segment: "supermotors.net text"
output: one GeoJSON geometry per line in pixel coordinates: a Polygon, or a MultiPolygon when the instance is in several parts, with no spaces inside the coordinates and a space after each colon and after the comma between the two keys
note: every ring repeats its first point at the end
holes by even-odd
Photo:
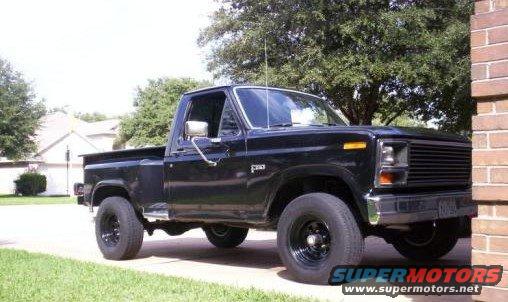
{"type": "Polygon", "coordinates": [[[406,295],[477,295],[481,293],[481,286],[477,284],[473,285],[459,285],[455,286],[445,285],[423,285],[419,286],[395,285],[380,285],[352,284],[344,284],[342,290],[345,295],[385,295],[395,297],[400,294],[406,295]]]}
{"type": "Polygon", "coordinates": [[[348,266],[336,266],[330,274],[329,285],[342,285],[342,292],[346,295],[384,295],[394,297],[400,294],[415,295],[476,295],[480,294],[483,286],[495,286],[500,282],[504,268],[499,265],[486,266],[481,264],[471,266],[348,266]]]}

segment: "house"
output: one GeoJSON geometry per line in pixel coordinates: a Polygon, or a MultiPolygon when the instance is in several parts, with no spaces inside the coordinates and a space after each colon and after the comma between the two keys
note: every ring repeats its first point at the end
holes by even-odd
{"type": "Polygon", "coordinates": [[[113,119],[96,122],[85,122],[65,113],[56,112],[43,117],[41,125],[36,134],[37,152],[30,157],[19,161],[12,161],[5,158],[0,158],[0,194],[12,194],[15,190],[14,180],[22,173],[28,170],[35,170],[45,175],[47,179],[47,190],[40,195],[63,195],[72,194],[73,183],[83,181],[83,171],[81,154],[109,151],[113,149],[113,143],[117,135],[119,120],[113,119]],[[67,151],[70,155],[67,163],[67,151]]]}

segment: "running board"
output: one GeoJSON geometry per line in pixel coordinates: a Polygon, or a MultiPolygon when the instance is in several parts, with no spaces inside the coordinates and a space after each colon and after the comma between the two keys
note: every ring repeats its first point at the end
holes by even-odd
{"type": "Polygon", "coordinates": [[[158,203],[160,204],[155,204],[150,206],[150,210],[149,208],[147,212],[144,207],[143,209],[142,207],[143,213],[143,217],[148,220],[150,221],[159,220],[170,220],[169,215],[168,207],[166,203],[158,203]]]}

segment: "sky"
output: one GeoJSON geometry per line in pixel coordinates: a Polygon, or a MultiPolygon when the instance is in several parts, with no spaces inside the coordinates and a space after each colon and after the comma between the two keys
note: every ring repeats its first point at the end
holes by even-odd
{"type": "Polygon", "coordinates": [[[206,51],[198,47],[196,42],[200,29],[209,24],[209,15],[217,5],[213,0],[84,0],[77,1],[32,0],[0,0],[0,57],[10,62],[14,69],[23,73],[25,79],[31,82],[38,99],[44,98],[48,108],[67,106],[68,112],[100,112],[110,115],[117,115],[131,111],[136,87],[146,85],[147,79],[164,76],[173,77],[191,77],[203,80],[212,80],[212,75],[206,71],[206,51]]]}

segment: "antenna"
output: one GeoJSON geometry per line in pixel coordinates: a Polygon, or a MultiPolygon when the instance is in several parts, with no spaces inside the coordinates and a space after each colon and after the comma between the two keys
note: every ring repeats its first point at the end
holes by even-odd
{"type": "Polygon", "coordinates": [[[266,36],[264,39],[264,46],[265,66],[265,90],[266,104],[267,124],[267,129],[270,129],[269,110],[268,91],[268,69],[267,50],[267,45],[266,36]]]}

